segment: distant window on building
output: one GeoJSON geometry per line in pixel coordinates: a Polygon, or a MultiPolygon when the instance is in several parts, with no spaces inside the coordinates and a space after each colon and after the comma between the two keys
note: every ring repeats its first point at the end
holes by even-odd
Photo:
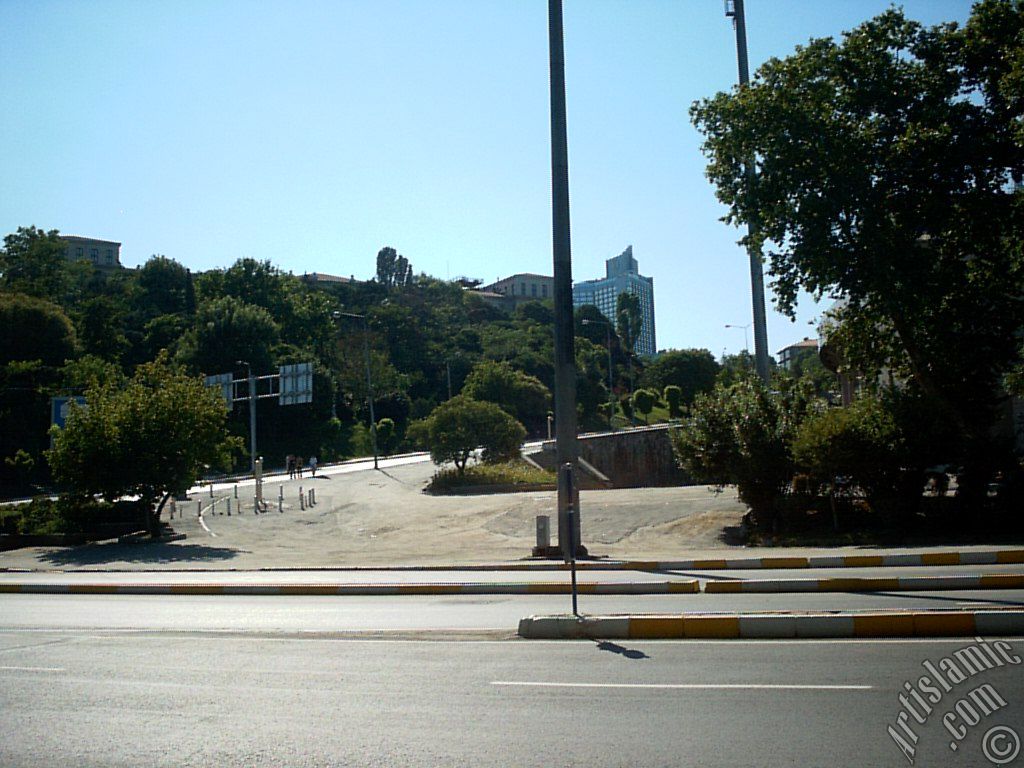
{"type": "Polygon", "coordinates": [[[82,247],[77,247],[76,250],[76,259],[80,259],[79,260],[84,258],[84,248],[82,247]]]}
{"type": "Polygon", "coordinates": [[[94,263],[98,262],[99,254],[97,249],[94,248],[90,250],[90,258],[94,263]]]}
{"type": "Polygon", "coordinates": [[[113,253],[112,249],[107,249],[105,252],[105,261],[107,265],[113,265],[113,253]]]}
{"type": "Polygon", "coordinates": [[[532,298],[537,296],[537,285],[535,284],[531,284],[531,294],[532,298]]]}
{"type": "Polygon", "coordinates": [[[520,295],[525,297],[526,293],[526,286],[525,282],[521,282],[523,283],[520,283],[520,295]]]}
{"type": "Polygon", "coordinates": [[[542,290],[542,297],[545,298],[547,297],[548,293],[547,289],[547,285],[546,284],[541,286],[542,290]]]}

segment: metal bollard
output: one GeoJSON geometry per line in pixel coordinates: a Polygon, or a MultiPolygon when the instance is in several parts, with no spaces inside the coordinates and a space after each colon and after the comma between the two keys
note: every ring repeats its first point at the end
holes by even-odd
{"type": "Polygon", "coordinates": [[[253,500],[253,505],[255,515],[260,513],[259,505],[259,501],[254,495],[253,500]]]}
{"type": "Polygon", "coordinates": [[[233,489],[234,497],[237,501],[238,497],[238,486],[236,482],[233,489]]]}
{"type": "Polygon", "coordinates": [[[172,497],[170,503],[170,519],[174,520],[175,508],[176,508],[175,501],[172,497]]]}
{"type": "Polygon", "coordinates": [[[227,516],[231,516],[231,499],[230,497],[226,499],[227,512],[227,516]]]}
{"type": "Polygon", "coordinates": [[[313,506],[314,505],[316,504],[315,489],[315,488],[310,490],[311,498],[313,506]]]}
{"type": "Polygon", "coordinates": [[[300,486],[299,490],[300,510],[305,510],[306,506],[305,505],[305,496],[301,487],[300,486]]]}
{"type": "Polygon", "coordinates": [[[213,483],[211,482],[209,486],[209,492],[210,498],[214,498],[214,494],[213,483]]]}
{"type": "Polygon", "coordinates": [[[202,517],[202,502],[197,500],[197,517],[202,517]]]}
{"type": "Polygon", "coordinates": [[[283,513],[283,498],[279,496],[278,503],[278,509],[279,513],[283,513]]]}
{"type": "Polygon", "coordinates": [[[284,496],[283,485],[279,485],[279,500],[283,500],[284,496]]]}

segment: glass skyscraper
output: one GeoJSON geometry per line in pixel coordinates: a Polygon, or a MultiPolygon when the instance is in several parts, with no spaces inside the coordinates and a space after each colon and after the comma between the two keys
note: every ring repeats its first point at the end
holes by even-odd
{"type": "Polygon", "coordinates": [[[573,306],[594,305],[614,324],[616,320],[617,297],[622,293],[630,293],[639,296],[642,324],[641,331],[634,350],[639,355],[654,355],[656,351],[654,309],[653,278],[639,275],[638,264],[632,253],[631,244],[618,256],[606,261],[606,278],[577,282],[573,288],[573,306]]]}

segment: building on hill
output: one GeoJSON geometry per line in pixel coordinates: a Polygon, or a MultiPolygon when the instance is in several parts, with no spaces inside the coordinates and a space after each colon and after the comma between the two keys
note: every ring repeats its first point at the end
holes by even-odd
{"type": "Polygon", "coordinates": [[[789,370],[797,359],[818,354],[819,346],[818,340],[805,337],[802,341],[789,345],[778,352],[778,364],[782,369],[789,370]]]}
{"type": "Polygon", "coordinates": [[[120,262],[120,251],[121,243],[117,242],[71,235],[61,235],[60,239],[66,243],[65,259],[72,262],[85,261],[100,269],[119,269],[123,266],[120,262]]]}
{"type": "Polygon", "coordinates": [[[553,277],[530,273],[520,273],[498,280],[491,284],[474,289],[484,300],[507,311],[513,311],[518,305],[532,301],[547,301],[553,299],[553,277]]]}
{"type": "Polygon", "coordinates": [[[357,282],[353,276],[348,277],[322,273],[312,272],[314,273],[305,273],[301,276],[301,280],[307,284],[316,285],[329,285],[348,284],[357,282]]]}
{"type": "Polygon", "coordinates": [[[656,355],[653,278],[639,275],[637,260],[633,257],[631,244],[619,256],[606,260],[606,274],[604,278],[577,282],[573,288],[573,306],[595,305],[604,316],[615,322],[618,296],[623,293],[635,294],[639,299],[642,322],[641,332],[634,349],[638,355],[651,356],[656,355]]]}

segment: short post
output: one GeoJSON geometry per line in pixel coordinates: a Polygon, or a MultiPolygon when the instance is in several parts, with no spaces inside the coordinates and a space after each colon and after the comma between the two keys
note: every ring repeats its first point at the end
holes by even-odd
{"type": "Polygon", "coordinates": [[[231,516],[231,499],[230,497],[226,499],[227,516],[231,516]]]}
{"type": "Polygon", "coordinates": [[[175,499],[172,497],[170,500],[170,519],[174,519],[174,516],[176,508],[175,499]]]}
{"type": "Polygon", "coordinates": [[[283,497],[279,497],[278,502],[278,509],[279,513],[283,513],[283,497]]]}
{"type": "Polygon", "coordinates": [[[284,496],[283,485],[279,485],[279,500],[283,500],[284,496]]]}
{"type": "Polygon", "coordinates": [[[211,499],[214,498],[214,493],[213,484],[211,480],[209,487],[209,494],[211,499]]]}
{"type": "Polygon", "coordinates": [[[197,501],[197,517],[202,517],[202,502],[198,500],[197,501]]]}
{"type": "Polygon", "coordinates": [[[235,485],[234,483],[233,491],[234,497],[237,501],[238,497],[238,487],[237,483],[235,485]]]}
{"type": "Polygon", "coordinates": [[[569,503],[567,511],[568,522],[567,527],[568,537],[567,548],[563,548],[563,552],[570,566],[571,573],[572,607],[574,616],[579,617],[578,608],[578,594],[576,566],[575,517],[576,512],[574,500],[573,485],[574,481],[572,464],[567,462],[562,468],[565,486],[569,491],[569,503]]]}
{"type": "Polygon", "coordinates": [[[305,510],[305,496],[301,487],[300,486],[299,490],[300,510],[305,510]]]}
{"type": "Polygon", "coordinates": [[[260,507],[259,500],[258,498],[254,496],[253,502],[254,506],[254,513],[259,515],[260,511],[260,507]]]}

